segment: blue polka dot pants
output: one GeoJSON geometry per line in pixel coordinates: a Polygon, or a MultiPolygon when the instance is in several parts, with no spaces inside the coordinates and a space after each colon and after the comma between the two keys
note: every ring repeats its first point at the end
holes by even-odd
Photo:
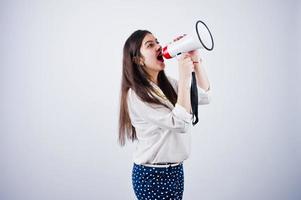
{"type": "Polygon", "coordinates": [[[171,167],[161,168],[155,167],[151,167],[140,165],[134,164],[132,174],[132,182],[134,191],[136,196],[138,200],[182,200],[184,188],[184,179],[183,164],[171,167]]]}

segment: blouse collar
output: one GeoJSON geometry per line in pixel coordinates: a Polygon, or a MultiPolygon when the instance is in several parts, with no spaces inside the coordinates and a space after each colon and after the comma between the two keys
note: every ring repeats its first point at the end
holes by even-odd
{"type": "Polygon", "coordinates": [[[165,95],[161,89],[158,85],[151,81],[149,81],[152,86],[153,87],[155,91],[155,95],[159,97],[163,102],[164,103],[170,107],[171,109],[175,107],[174,106],[165,95]]]}

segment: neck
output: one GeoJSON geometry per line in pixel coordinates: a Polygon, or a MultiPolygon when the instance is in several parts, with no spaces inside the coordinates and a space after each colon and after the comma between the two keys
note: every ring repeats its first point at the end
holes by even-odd
{"type": "Polygon", "coordinates": [[[159,72],[157,71],[149,71],[148,73],[150,77],[149,76],[150,81],[155,82],[153,83],[158,84],[158,76],[159,72]]]}

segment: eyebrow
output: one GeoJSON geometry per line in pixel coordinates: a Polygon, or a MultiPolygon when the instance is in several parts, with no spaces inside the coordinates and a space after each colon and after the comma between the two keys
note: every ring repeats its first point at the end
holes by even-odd
{"type": "MultiPolygon", "coordinates": [[[[148,40],[150,41],[147,41],[144,43],[145,45],[149,42],[154,42],[153,40],[148,40]]],[[[158,42],[157,38],[156,37],[155,42],[157,42],[158,42]]]]}

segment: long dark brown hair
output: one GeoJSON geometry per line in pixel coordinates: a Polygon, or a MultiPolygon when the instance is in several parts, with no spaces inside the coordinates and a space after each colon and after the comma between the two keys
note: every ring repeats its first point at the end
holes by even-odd
{"type": "MultiPolygon", "coordinates": [[[[156,95],[154,95],[155,92],[149,81],[150,76],[146,71],[144,66],[137,62],[137,58],[143,58],[140,49],[144,38],[147,34],[151,34],[151,32],[144,30],[138,30],[133,33],[130,36],[126,41],[124,45],[123,52],[123,64],[121,84],[120,101],[119,126],[119,145],[124,146],[127,138],[133,141],[137,139],[135,128],[132,124],[129,115],[127,101],[127,94],[130,87],[142,101],[153,104],[161,105],[165,107],[169,107],[161,101],[156,95]]],[[[177,99],[177,95],[165,74],[164,69],[158,73],[158,85],[169,101],[175,106],[177,99]]]]}

